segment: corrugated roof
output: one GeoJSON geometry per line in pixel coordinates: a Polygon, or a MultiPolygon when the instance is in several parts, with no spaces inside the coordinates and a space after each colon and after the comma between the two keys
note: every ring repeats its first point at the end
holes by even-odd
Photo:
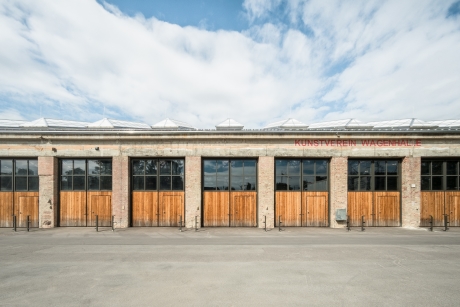
{"type": "Polygon", "coordinates": [[[89,123],[87,122],[75,121],[61,120],[44,118],[40,118],[38,119],[33,121],[27,122],[21,124],[20,127],[29,127],[33,128],[34,127],[41,128],[45,127],[50,128],[86,128],[89,123]]]}
{"type": "Polygon", "coordinates": [[[227,118],[227,119],[215,126],[217,130],[242,130],[244,127],[245,126],[233,119],[227,118]]]}
{"type": "Polygon", "coordinates": [[[418,119],[412,118],[408,119],[394,120],[385,121],[369,122],[368,124],[372,125],[375,128],[399,128],[420,129],[424,129],[437,128],[438,126],[429,123],[418,119]]]}
{"type": "Polygon", "coordinates": [[[443,128],[460,128],[460,120],[436,120],[432,121],[427,121],[427,123],[443,128]]]}
{"type": "Polygon", "coordinates": [[[345,120],[340,120],[324,122],[316,123],[310,125],[308,129],[371,129],[373,126],[367,123],[365,123],[355,119],[343,119],[345,120]]]}
{"type": "Polygon", "coordinates": [[[10,127],[15,128],[20,127],[20,125],[25,123],[28,121],[20,120],[14,120],[4,119],[0,119],[0,127],[10,127]]]}
{"type": "Polygon", "coordinates": [[[151,126],[153,129],[170,130],[195,130],[197,129],[187,123],[167,118],[151,126]]]}
{"type": "Polygon", "coordinates": [[[275,122],[268,125],[263,128],[264,129],[307,129],[308,125],[300,121],[295,119],[289,118],[290,119],[275,122]]]}
{"type": "Polygon", "coordinates": [[[123,128],[142,129],[150,129],[150,127],[148,124],[136,122],[124,121],[106,118],[103,119],[93,123],[91,123],[87,126],[90,128],[123,128]]]}

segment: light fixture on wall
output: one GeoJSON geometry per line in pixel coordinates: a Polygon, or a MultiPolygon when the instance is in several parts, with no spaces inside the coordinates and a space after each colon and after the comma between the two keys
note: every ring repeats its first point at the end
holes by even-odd
{"type": "Polygon", "coordinates": [[[99,147],[97,147],[93,148],[97,151],[99,151],[99,147]]]}

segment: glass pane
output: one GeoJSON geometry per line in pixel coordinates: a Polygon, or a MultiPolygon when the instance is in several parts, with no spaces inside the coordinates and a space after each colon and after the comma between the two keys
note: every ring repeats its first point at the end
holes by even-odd
{"type": "Polygon", "coordinates": [[[301,161],[299,160],[290,160],[288,166],[288,174],[291,176],[296,176],[300,175],[301,169],[301,161]]]}
{"type": "Polygon", "coordinates": [[[314,175],[314,171],[315,161],[313,160],[304,160],[303,163],[303,175],[314,175]]]}
{"type": "MultiPolygon", "coordinates": [[[[171,173],[171,160],[160,160],[159,163],[160,175],[170,175],[171,173]]],[[[167,189],[170,190],[170,189],[171,188],[167,189]]],[[[159,181],[161,182],[161,180],[159,181]]],[[[159,184],[161,185],[161,183],[159,184]]]]}
{"type": "Polygon", "coordinates": [[[100,163],[101,171],[101,175],[112,175],[112,161],[110,160],[101,160],[100,163]]]}
{"type": "Polygon", "coordinates": [[[256,176],[256,160],[245,160],[244,163],[244,175],[247,176],[256,176]]]}
{"type": "Polygon", "coordinates": [[[375,161],[374,165],[375,175],[385,175],[386,161],[375,161]]]}
{"type": "Polygon", "coordinates": [[[447,176],[446,181],[446,190],[458,190],[458,177],[456,176],[447,176]]]}
{"type": "Polygon", "coordinates": [[[276,190],[287,190],[287,176],[276,176],[276,190]]]}
{"type": "Polygon", "coordinates": [[[360,161],[360,175],[370,175],[371,161],[360,161]]]}
{"type": "Polygon", "coordinates": [[[62,176],[61,179],[61,190],[72,190],[72,177],[70,176],[62,176]]]}
{"type": "Polygon", "coordinates": [[[235,190],[240,191],[238,190],[243,190],[243,177],[232,177],[231,180],[231,190],[235,190]]]}
{"type": "Polygon", "coordinates": [[[156,175],[157,173],[157,165],[156,160],[149,160],[145,161],[145,174],[148,175],[156,175]]]}
{"type": "Polygon", "coordinates": [[[100,179],[100,189],[103,190],[111,190],[112,188],[112,176],[101,176],[100,179]]]}
{"type": "Polygon", "coordinates": [[[256,190],[256,177],[254,176],[245,176],[244,179],[244,190],[249,190],[247,191],[256,190]]]}
{"type": "MultiPolygon", "coordinates": [[[[204,178],[204,182],[203,187],[204,190],[216,190],[216,176],[211,175],[211,176],[208,175],[207,177],[205,174],[204,178]]],[[[223,177],[226,178],[227,178],[228,181],[228,177],[223,177]]]]}
{"type": "Polygon", "coordinates": [[[421,179],[421,190],[429,190],[431,189],[430,185],[431,177],[429,176],[422,176],[421,179]]]}
{"type": "Polygon", "coordinates": [[[216,176],[218,177],[214,177],[216,181],[216,186],[217,190],[229,190],[229,177],[227,176],[216,176]]]}
{"type": "Polygon", "coordinates": [[[442,181],[443,177],[441,176],[433,176],[432,179],[432,190],[442,190],[443,188],[442,181]]]}
{"type": "Polygon", "coordinates": [[[432,174],[435,175],[441,175],[443,174],[442,167],[443,162],[441,161],[432,161],[432,174]]]}
{"type": "Polygon", "coordinates": [[[61,163],[61,174],[64,175],[72,175],[73,171],[73,160],[62,160],[61,163]]]}
{"type": "Polygon", "coordinates": [[[144,190],[144,177],[142,176],[133,176],[133,190],[144,190]]]}
{"type": "Polygon", "coordinates": [[[394,176],[390,176],[392,177],[387,177],[387,191],[397,191],[398,189],[398,177],[394,176]]]}
{"type": "Polygon", "coordinates": [[[91,175],[99,175],[100,173],[100,161],[98,160],[88,160],[88,174],[91,175]]]}
{"type": "Polygon", "coordinates": [[[183,190],[184,188],[184,183],[183,176],[173,176],[172,179],[172,190],[183,190]]]}
{"type": "Polygon", "coordinates": [[[209,175],[217,173],[216,172],[216,161],[214,160],[204,160],[203,165],[203,171],[205,176],[209,175]]]}
{"type": "Polygon", "coordinates": [[[303,179],[303,190],[315,191],[315,177],[313,176],[304,176],[303,179]]]}
{"type": "Polygon", "coordinates": [[[362,191],[367,191],[371,190],[370,184],[371,180],[371,178],[369,177],[360,177],[360,185],[359,190],[362,191]]]}
{"type": "Polygon", "coordinates": [[[74,176],[73,179],[73,190],[85,190],[85,177],[83,176],[74,176]]]}
{"type": "Polygon", "coordinates": [[[29,169],[28,174],[30,176],[38,176],[38,160],[29,160],[28,171],[29,169]]]}
{"type": "Polygon", "coordinates": [[[1,175],[12,175],[13,173],[13,161],[11,160],[0,160],[1,175]]]}
{"type": "Polygon", "coordinates": [[[385,190],[386,188],[386,177],[382,176],[376,176],[375,179],[375,190],[379,191],[380,190],[385,190]]]}
{"type": "Polygon", "coordinates": [[[146,176],[145,179],[145,189],[148,190],[157,190],[157,177],[155,176],[146,176]]]}
{"type": "Polygon", "coordinates": [[[12,176],[4,176],[0,177],[0,190],[3,191],[12,191],[12,176]]]}
{"type": "Polygon", "coordinates": [[[359,190],[359,177],[349,177],[348,180],[348,190],[351,191],[355,191],[359,190]]]}
{"type": "Polygon", "coordinates": [[[171,177],[169,176],[164,176],[160,177],[160,190],[171,190],[171,177]]]}
{"type": "Polygon", "coordinates": [[[75,175],[85,175],[86,173],[86,164],[85,160],[74,160],[73,173],[75,175]]]}
{"type": "Polygon", "coordinates": [[[133,167],[132,172],[133,175],[144,175],[145,171],[145,161],[143,160],[134,160],[132,166],[133,167]]]}
{"type": "Polygon", "coordinates": [[[27,175],[27,160],[16,160],[16,164],[15,173],[17,175],[27,175]]]}
{"type": "Polygon", "coordinates": [[[316,163],[316,175],[322,175],[326,176],[327,175],[327,171],[328,161],[326,160],[317,160],[316,163]]]}
{"type": "Polygon", "coordinates": [[[301,190],[301,177],[299,176],[289,176],[289,185],[288,189],[291,190],[301,190]]]}
{"type": "Polygon", "coordinates": [[[28,190],[31,191],[38,191],[39,189],[39,179],[37,175],[37,177],[33,176],[34,177],[28,177],[29,179],[28,186],[28,190]]]}
{"type": "Polygon", "coordinates": [[[217,160],[216,163],[216,171],[218,176],[224,176],[228,177],[229,175],[229,161],[227,160],[217,160]]]}
{"type": "Polygon", "coordinates": [[[422,161],[421,164],[421,174],[424,175],[429,175],[430,173],[430,162],[428,161],[422,161]]]}
{"type": "Polygon", "coordinates": [[[243,161],[241,160],[230,161],[231,169],[231,176],[243,176],[243,161]]]}
{"type": "Polygon", "coordinates": [[[277,176],[283,175],[287,175],[287,170],[288,160],[276,160],[275,165],[275,171],[277,176]]]}
{"type": "Polygon", "coordinates": [[[15,190],[18,191],[27,191],[27,177],[16,177],[15,180],[15,190]]]}
{"type": "Polygon", "coordinates": [[[450,161],[446,162],[447,171],[447,175],[457,175],[458,173],[457,162],[455,161],[450,161]]]}
{"type": "Polygon", "coordinates": [[[327,176],[316,176],[316,180],[315,189],[317,191],[327,191],[327,176]]]}
{"type": "Polygon", "coordinates": [[[387,175],[397,175],[398,173],[398,161],[387,161],[387,175]]]}
{"type": "Polygon", "coordinates": [[[99,177],[97,176],[88,176],[88,190],[99,190],[99,177]]]}
{"type": "Polygon", "coordinates": [[[348,174],[351,175],[357,175],[358,173],[359,161],[353,160],[349,160],[348,163],[348,174]]]}
{"type": "Polygon", "coordinates": [[[184,175],[184,160],[172,160],[172,175],[184,175]]]}

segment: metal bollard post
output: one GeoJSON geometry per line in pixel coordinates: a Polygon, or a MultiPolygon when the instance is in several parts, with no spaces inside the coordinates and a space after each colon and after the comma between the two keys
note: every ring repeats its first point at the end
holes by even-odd
{"type": "Polygon", "coordinates": [[[181,233],[182,231],[182,217],[183,216],[179,215],[180,220],[179,224],[180,226],[179,229],[181,233]]]}
{"type": "Polygon", "coordinates": [[[16,233],[17,229],[17,218],[15,214],[13,217],[13,229],[16,233]]]}
{"type": "Polygon", "coordinates": [[[114,232],[114,220],[115,216],[113,215],[112,214],[112,219],[111,224],[112,228],[112,232],[114,232]]]}
{"type": "Polygon", "coordinates": [[[264,216],[264,223],[265,233],[267,231],[266,218],[266,216],[264,216]]]}
{"type": "Polygon", "coordinates": [[[197,220],[197,216],[195,216],[195,231],[198,231],[197,222],[198,224],[197,220]]]}
{"type": "Polygon", "coordinates": [[[347,231],[350,231],[350,224],[349,219],[349,215],[347,215],[347,231]]]}
{"type": "Polygon", "coordinates": [[[434,216],[430,215],[430,231],[434,232],[433,231],[433,217],[434,216]]]}
{"type": "Polygon", "coordinates": [[[98,215],[94,216],[96,217],[96,230],[98,233],[98,215]]]}
{"type": "Polygon", "coordinates": [[[365,230],[364,227],[365,222],[364,219],[364,214],[362,217],[361,230],[364,231],[365,230]]]}
{"type": "Polygon", "coordinates": [[[279,231],[282,231],[281,226],[281,222],[282,224],[281,219],[281,214],[279,217],[279,223],[278,221],[279,227],[279,231]]]}
{"type": "Polygon", "coordinates": [[[447,231],[449,229],[447,225],[448,225],[449,221],[448,223],[448,216],[446,213],[444,216],[444,231],[447,231]]]}
{"type": "Polygon", "coordinates": [[[29,232],[30,228],[30,215],[28,215],[27,218],[27,232],[29,232]]]}

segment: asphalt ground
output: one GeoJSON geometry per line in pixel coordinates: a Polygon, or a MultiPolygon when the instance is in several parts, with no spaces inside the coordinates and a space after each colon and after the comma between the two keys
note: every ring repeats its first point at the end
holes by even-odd
{"type": "Polygon", "coordinates": [[[100,228],[99,233],[92,228],[33,229],[29,232],[19,228],[17,232],[3,228],[0,232],[0,306],[326,306],[460,306],[460,228],[452,228],[445,233],[440,227],[431,232],[426,229],[368,228],[362,233],[358,227],[348,232],[343,229],[315,228],[286,228],[282,231],[275,229],[268,231],[251,228],[204,228],[196,231],[189,229],[181,232],[176,228],[136,228],[120,229],[100,228]]]}

